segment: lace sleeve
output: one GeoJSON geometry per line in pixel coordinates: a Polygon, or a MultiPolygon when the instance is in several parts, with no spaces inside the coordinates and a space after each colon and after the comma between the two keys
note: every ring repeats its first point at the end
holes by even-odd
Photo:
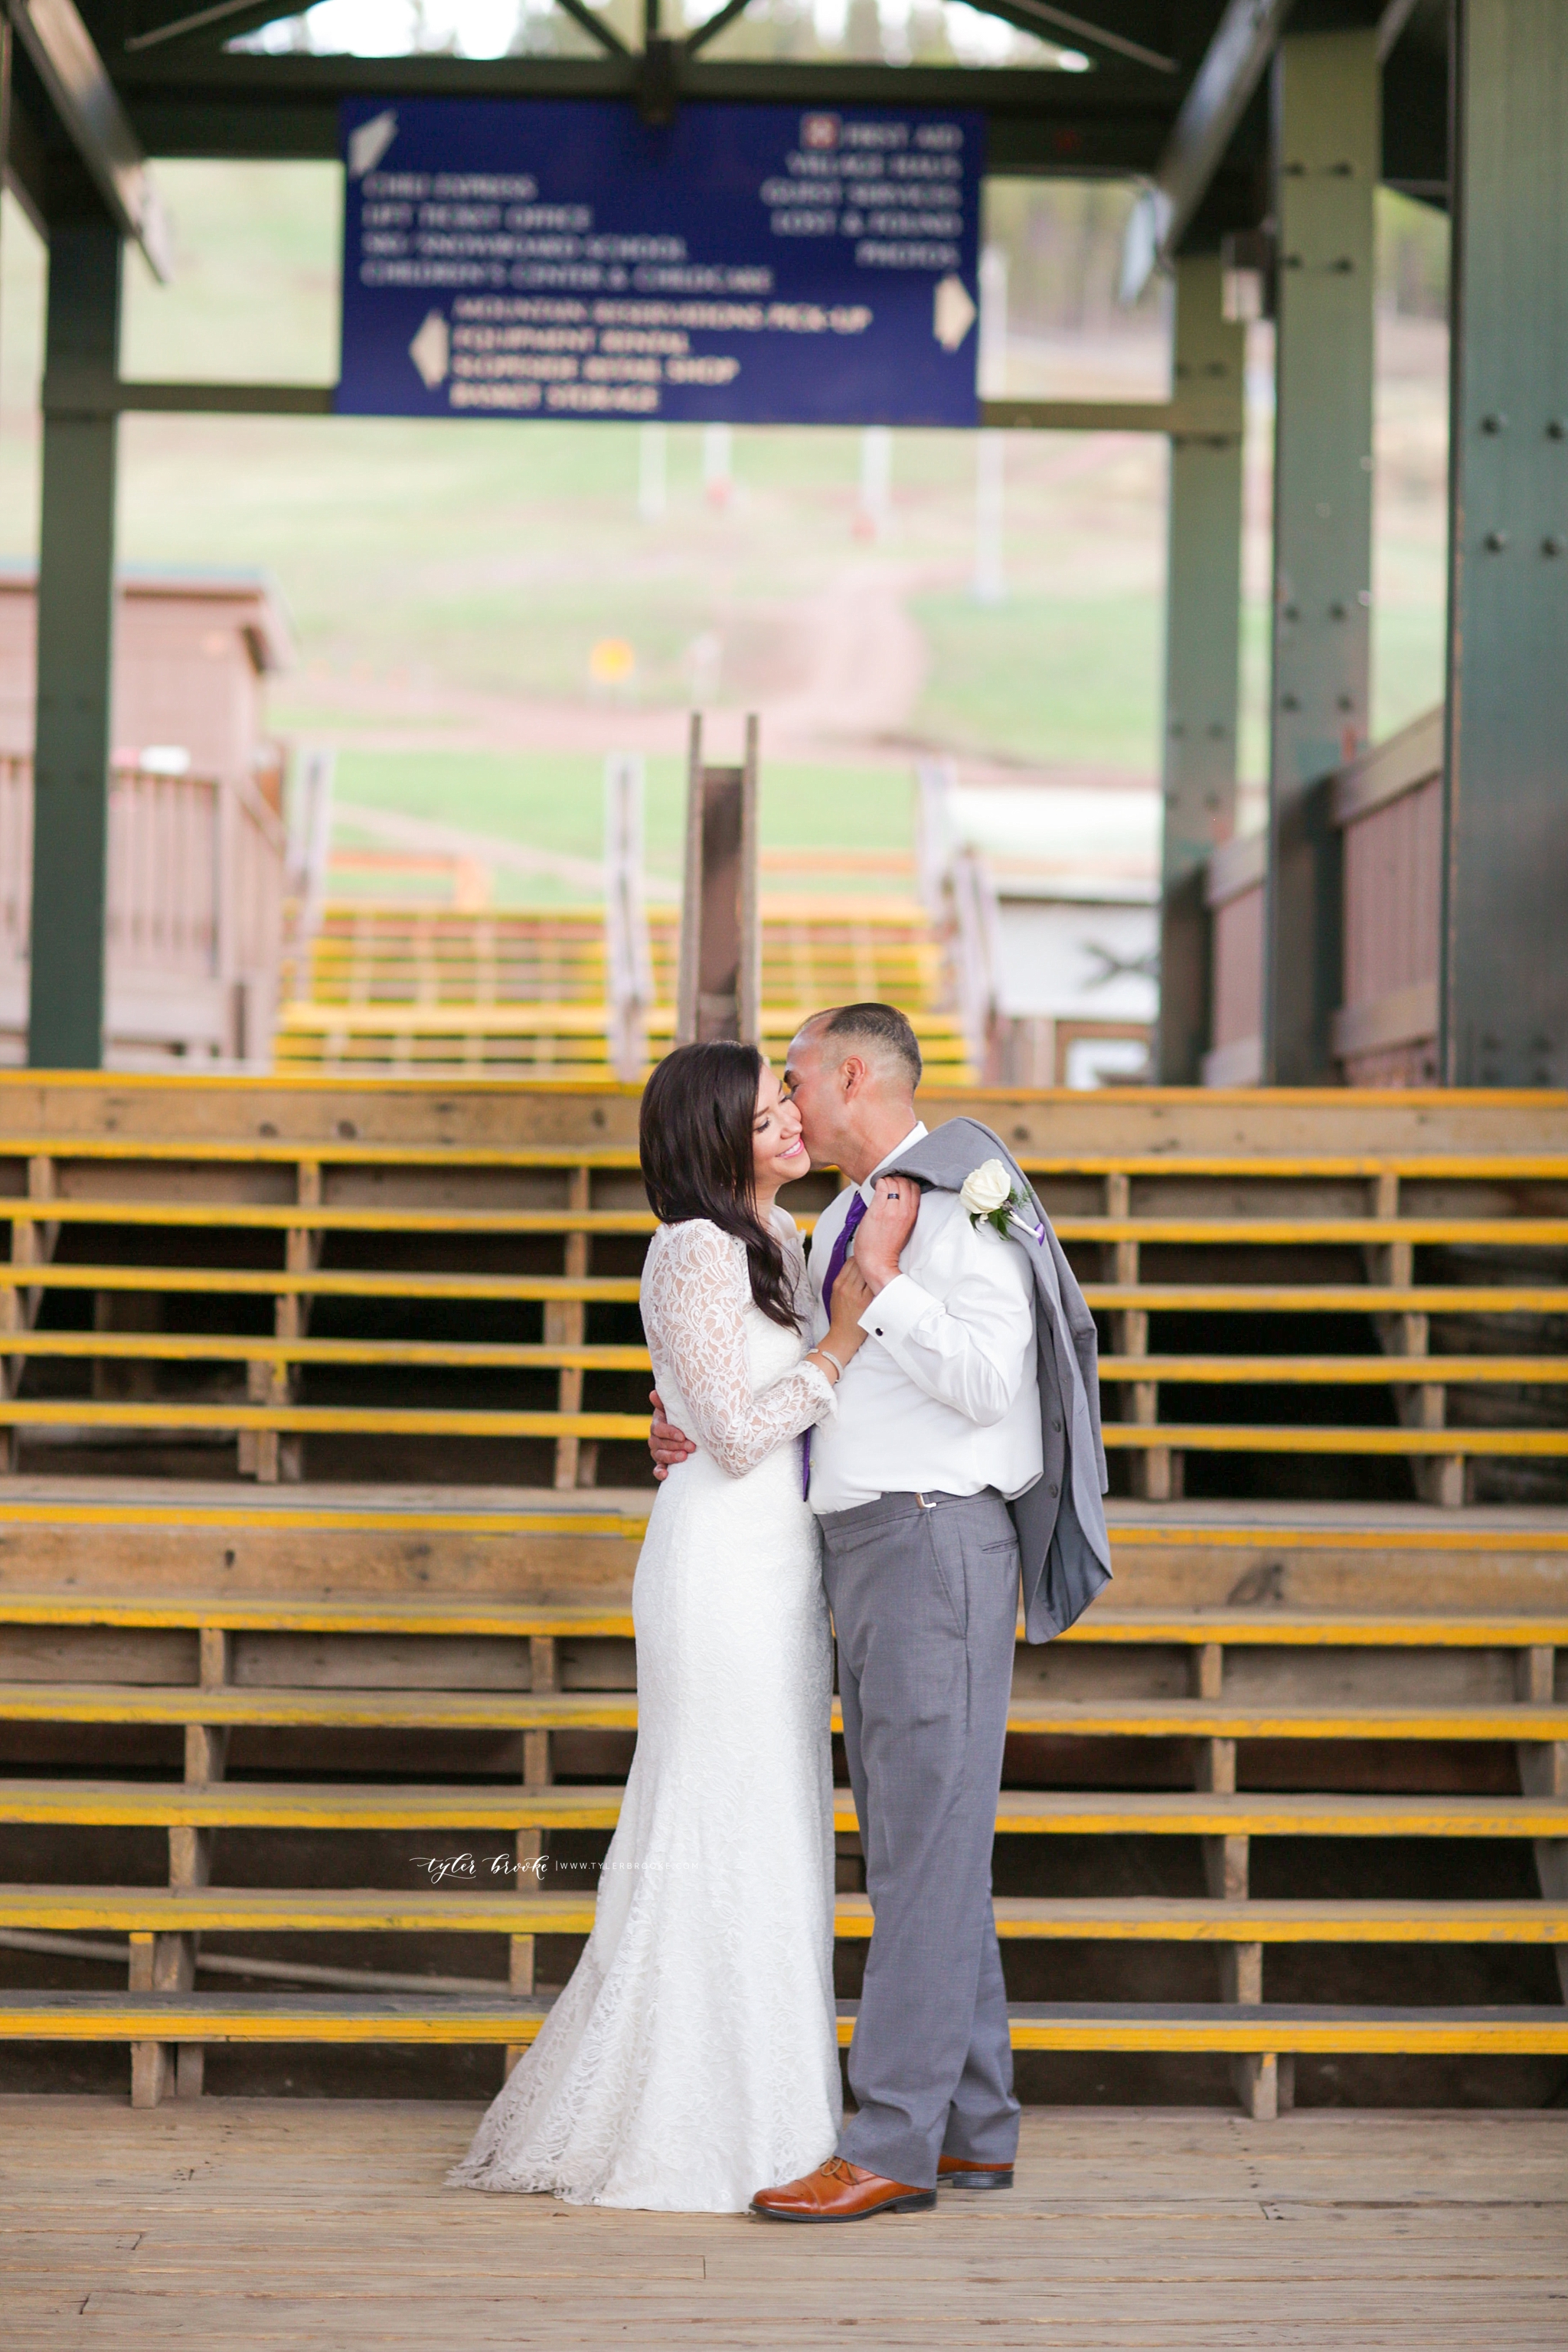
{"type": "Polygon", "coordinates": [[[746,1358],[744,1316],[751,1298],[743,1254],[731,1237],[703,1220],[662,1228],[648,1256],[643,1285],[643,1313],[651,1348],[670,1361],[697,1439],[729,1475],[740,1477],[756,1467],[776,1446],[835,1413],[833,1386],[816,1366],[802,1361],[760,1391],[752,1389],[746,1358]]]}

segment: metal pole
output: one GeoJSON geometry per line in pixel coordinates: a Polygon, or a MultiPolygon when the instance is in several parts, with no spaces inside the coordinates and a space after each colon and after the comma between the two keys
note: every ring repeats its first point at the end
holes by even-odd
{"type": "Polygon", "coordinates": [[[1276,211],[1279,242],[1269,844],[1265,916],[1264,1076],[1270,1084],[1308,1085],[1332,1079],[1329,1024],[1342,995],[1340,837],[1330,821],[1328,776],[1368,742],[1373,394],[1373,207],[1380,158],[1380,85],[1374,29],[1287,38],[1274,66],[1276,211]]]}
{"type": "Polygon", "coordinates": [[[1568,892],[1568,41],[1561,0],[1459,0],[1455,12],[1449,594],[1439,1067],[1448,1084],[1554,1087],[1568,1084],[1568,957],[1563,939],[1568,892]]]}
{"type": "MultiPolygon", "coordinates": [[[[42,1067],[99,1067],[102,1065],[109,766],[111,740],[117,416],[84,407],[80,412],[50,408],[44,421],[38,586],[29,1064],[42,1067]]],[[[122,260],[121,239],[106,215],[57,219],[50,225],[46,374],[113,380],[117,373],[122,260]]]]}
{"type": "Polygon", "coordinates": [[[1217,255],[1183,256],[1176,264],[1174,397],[1199,397],[1230,412],[1230,429],[1172,438],[1169,484],[1158,1078],[1163,1084],[1197,1084],[1209,1035],[1208,916],[1202,895],[1207,857],[1235,833],[1242,520],[1245,327],[1223,317],[1221,265],[1217,255]]]}
{"type": "Polygon", "coordinates": [[[667,504],[667,427],[656,422],[641,425],[638,435],[639,459],[637,507],[638,518],[646,523],[663,520],[667,504]]]}

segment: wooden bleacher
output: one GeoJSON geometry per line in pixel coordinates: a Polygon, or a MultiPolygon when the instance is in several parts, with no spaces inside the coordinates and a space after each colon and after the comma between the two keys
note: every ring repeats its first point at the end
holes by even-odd
{"type": "MultiPolygon", "coordinates": [[[[564,1074],[600,1079],[610,1075],[612,1014],[603,915],[598,909],[462,911],[395,903],[330,904],[309,952],[287,969],[276,1052],[280,1069],[427,1071],[446,1065],[515,1076],[564,1074]]],[[[949,1009],[942,951],[922,908],[904,898],[771,894],[763,902],[763,1044],[779,1056],[807,1013],[825,1004],[872,998],[897,1003],[911,1015],[933,1076],[961,1081],[973,1076],[961,1025],[949,1009]]],[[[645,1021],[650,1053],[665,1051],[675,1034],[676,915],[665,908],[649,917],[648,936],[655,998],[645,1021]]]]}
{"type": "MultiPolygon", "coordinates": [[[[650,1224],[635,1172],[636,1089],[575,1083],[55,1078],[0,1078],[7,1475],[0,1480],[0,2040],[132,2045],[137,2098],[197,2088],[208,2043],[527,2043],[588,1926],[592,1873],[550,1883],[550,1847],[590,1863],[613,1826],[637,1722],[628,1584],[649,1496],[637,1268],[650,1224]],[[405,1832],[422,1854],[502,1856],[504,1874],[434,1883],[405,1856],[390,1886],[383,1838],[405,1832]],[[443,1949],[480,1934],[494,1974],[449,1973],[443,1949]],[[110,1957],[122,1989],[83,1983],[110,1957]]],[[[1561,1507],[1568,1443],[1568,1105],[1562,1097],[982,1096],[954,1089],[926,1107],[986,1118],[1033,1172],[1101,1320],[1117,1582],[1062,1643],[1019,1651],[997,1850],[998,1906],[1021,2053],[1222,2053],[1254,2113],[1289,2098],[1292,2062],[1454,2065],[1490,2055],[1558,2082],[1568,2035],[1568,1511],[1561,1507]]],[[[841,1795],[839,1927],[846,2034],[868,1921],[847,1794],[841,1795]]],[[[832,1191],[819,1177],[796,1189],[805,1222],[832,1191]]]]}

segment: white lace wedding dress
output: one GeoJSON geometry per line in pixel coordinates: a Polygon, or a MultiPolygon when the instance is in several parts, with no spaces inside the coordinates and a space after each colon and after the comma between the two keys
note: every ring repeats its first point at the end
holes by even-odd
{"type": "MultiPolygon", "coordinates": [[[[674,2210],[742,2210],[757,2189],[808,2172],[834,2151],[841,2112],[832,1979],[834,1855],[829,1722],[832,1654],[816,1523],[803,1496],[801,1432],[834,1412],[831,1383],[802,1357],[805,1341],[766,1318],[752,1302],[743,1244],[704,1220],[658,1228],[645,1262],[640,1303],[658,1386],[669,1415],[700,1446],[659,1487],[633,1584],[640,1720],[635,1757],[601,1881],[593,1933],[574,1976],[482,2123],[452,2185],[552,2193],[574,2202],[674,2210]]],[[[804,1301],[805,1261],[792,1219],[774,1212],[796,1299],[804,1301]]]]}

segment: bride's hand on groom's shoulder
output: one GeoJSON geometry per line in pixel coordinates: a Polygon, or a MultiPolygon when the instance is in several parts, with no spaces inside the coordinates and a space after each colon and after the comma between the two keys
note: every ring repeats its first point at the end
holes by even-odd
{"type": "Polygon", "coordinates": [[[649,1392],[653,1411],[648,1441],[655,1465],[655,1480],[663,1480],[670,1469],[685,1460],[697,1450],[693,1442],[667,1418],[661,1400],[657,1389],[649,1392]]]}
{"type": "Polygon", "coordinates": [[[909,1177],[888,1176],[876,1179],[874,1198],[855,1235],[853,1262],[858,1265],[874,1297],[900,1272],[899,1258],[913,1230],[920,1212],[921,1187],[909,1177]]]}

